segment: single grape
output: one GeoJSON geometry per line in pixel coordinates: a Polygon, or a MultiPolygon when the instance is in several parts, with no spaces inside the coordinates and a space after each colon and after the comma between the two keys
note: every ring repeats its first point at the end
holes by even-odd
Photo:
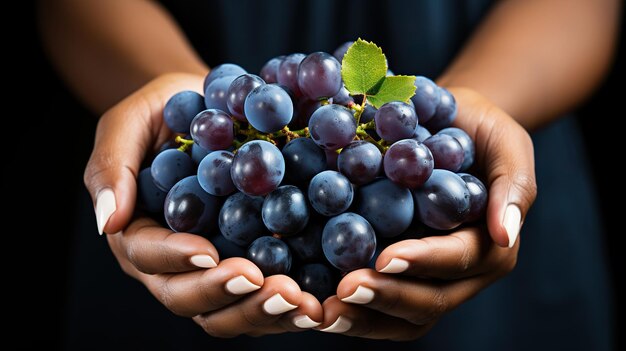
{"type": "Polygon", "coordinates": [[[431,119],[426,123],[422,124],[432,132],[436,132],[440,130],[451,126],[457,115],[457,106],[456,101],[454,97],[449,91],[444,88],[439,88],[440,90],[441,99],[435,113],[431,119]]]}
{"type": "Polygon", "coordinates": [[[167,149],[156,156],[151,165],[151,174],[155,185],[162,191],[167,192],[180,180],[193,174],[194,172],[194,165],[189,155],[176,149],[167,149]]]}
{"type": "Polygon", "coordinates": [[[299,65],[297,78],[298,86],[303,95],[314,100],[326,99],[332,97],[338,93],[342,86],[341,65],[334,57],[327,53],[323,52],[316,52],[308,55],[299,65]]]}
{"type": "Polygon", "coordinates": [[[355,41],[347,41],[342,44],[334,51],[333,56],[341,63],[345,54],[355,41]]]}
{"type": "Polygon", "coordinates": [[[428,147],[432,154],[434,161],[434,167],[440,169],[446,169],[455,172],[460,170],[464,161],[464,150],[458,139],[446,134],[434,134],[423,142],[428,147]]]}
{"type": "Polygon", "coordinates": [[[364,217],[372,226],[379,237],[393,237],[398,235],[405,231],[410,225],[413,219],[414,213],[414,204],[410,190],[399,186],[387,179],[381,178],[367,185],[360,187],[356,193],[354,210],[358,214],[364,217]]]}
{"type": "Polygon", "coordinates": [[[256,129],[264,133],[272,133],[280,130],[287,125],[288,125],[292,118],[294,110],[294,106],[290,97],[285,90],[274,84],[265,84],[255,88],[247,95],[244,105],[245,115],[252,126],[256,129]]]}
{"type": "Polygon", "coordinates": [[[194,142],[191,147],[191,157],[195,164],[197,165],[212,151],[203,148],[196,143],[194,142]]]}
{"type": "Polygon", "coordinates": [[[354,213],[347,212],[332,218],[328,221],[324,228],[322,236],[322,247],[325,256],[330,263],[339,270],[348,272],[360,268],[365,267],[373,255],[376,248],[376,236],[374,230],[368,221],[359,215],[354,213]]]}
{"type": "Polygon", "coordinates": [[[366,103],[364,110],[360,117],[360,123],[367,123],[373,120],[378,110],[373,106],[368,103],[366,103]]]}
{"type": "Polygon", "coordinates": [[[273,83],[277,83],[277,73],[280,65],[286,56],[282,55],[273,58],[266,62],[260,71],[260,75],[263,80],[268,84],[273,83]]]}
{"type": "Polygon", "coordinates": [[[232,144],[234,139],[234,126],[232,120],[228,114],[221,110],[215,109],[208,109],[198,114],[193,120],[191,126],[191,136],[195,142],[201,147],[207,150],[220,150],[229,148],[232,144]]]}
{"type": "Polygon", "coordinates": [[[237,245],[231,241],[226,239],[223,235],[218,234],[209,238],[210,241],[216,249],[219,254],[220,260],[224,260],[228,258],[236,257],[240,257],[245,258],[247,250],[247,245],[244,247],[237,245]]]}
{"type": "Polygon", "coordinates": [[[287,274],[291,268],[292,260],[291,254],[287,245],[282,241],[270,236],[264,236],[255,240],[250,246],[247,251],[247,258],[255,264],[260,269],[264,276],[269,276],[279,274],[287,274]]]}
{"type": "Polygon", "coordinates": [[[228,151],[221,150],[212,152],[203,159],[199,165],[197,174],[199,183],[204,190],[210,194],[216,196],[225,196],[233,193],[236,189],[231,177],[230,174],[234,154],[228,151]]]}
{"type": "MultiPolygon", "coordinates": [[[[336,94],[332,97],[332,101],[334,104],[338,104],[347,107],[351,104],[355,103],[354,99],[350,94],[346,87],[342,85],[341,88],[337,94],[336,94]]],[[[363,114],[361,117],[362,123],[366,123],[362,120],[363,118],[363,114]]]]}
{"type": "Polygon", "coordinates": [[[302,93],[299,88],[298,83],[298,69],[301,62],[305,59],[306,55],[301,53],[295,53],[287,56],[279,66],[277,74],[277,83],[285,86],[297,97],[301,97],[302,93]]]}
{"type": "Polygon", "coordinates": [[[205,91],[210,83],[219,78],[230,76],[238,77],[239,76],[247,73],[243,68],[235,64],[227,63],[216,66],[213,68],[205,78],[203,86],[203,91],[205,91]]]}
{"type": "Polygon", "coordinates": [[[220,205],[218,198],[207,193],[200,187],[196,176],[189,176],[176,183],[168,193],[165,200],[164,207],[164,216],[171,229],[177,232],[185,232],[197,234],[205,234],[216,226],[220,205]]]}
{"type": "Polygon", "coordinates": [[[289,180],[298,185],[302,185],[307,183],[317,174],[327,169],[327,164],[325,152],[316,145],[314,141],[309,138],[300,137],[292,140],[283,147],[282,152],[285,162],[286,175],[289,180]]]}
{"type": "Polygon", "coordinates": [[[453,127],[448,127],[450,128],[445,128],[439,131],[437,134],[446,134],[451,136],[455,138],[461,145],[463,149],[464,155],[464,159],[460,171],[464,171],[470,168],[474,162],[475,152],[475,148],[474,143],[470,136],[462,129],[453,127]]]}
{"type": "Polygon", "coordinates": [[[283,236],[289,236],[298,233],[307,225],[309,218],[309,212],[304,194],[297,187],[290,185],[284,185],[273,191],[265,198],[262,209],[262,218],[265,225],[271,232],[283,236]]]}
{"type": "Polygon", "coordinates": [[[303,230],[296,235],[284,238],[285,241],[288,245],[294,257],[298,259],[301,262],[308,262],[319,261],[324,259],[321,243],[322,233],[327,220],[323,217],[312,213],[308,223],[303,230]]]}
{"type": "Polygon", "coordinates": [[[375,115],[374,119],[376,124],[376,131],[381,138],[390,143],[409,138],[413,135],[417,124],[417,116],[414,109],[409,105],[402,102],[394,101],[385,104],[379,108],[375,115]]]}
{"type": "Polygon", "coordinates": [[[302,290],[307,292],[316,297],[318,301],[322,302],[331,296],[335,294],[336,282],[335,274],[324,264],[316,263],[302,265],[294,277],[296,281],[302,290]]]}
{"type": "Polygon", "coordinates": [[[137,201],[139,208],[151,213],[162,213],[164,201],[167,193],[159,189],[155,184],[152,177],[150,168],[144,168],[139,174],[137,181],[137,201]]]}
{"type": "Polygon", "coordinates": [[[235,76],[227,76],[220,78],[216,79],[208,85],[205,91],[205,103],[206,109],[218,109],[224,111],[228,111],[228,107],[227,103],[228,97],[228,92],[229,88],[232,83],[237,77],[235,76]]]}
{"type": "Polygon", "coordinates": [[[249,74],[245,74],[236,78],[231,84],[227,91],[227,108],[233,117],[242,122],[246,122],[247,120],[244,114],[244,102],[249,93],[255,88],[264,84],[265,84],[265,81],[256,75],[249,74]]]}
{"type": "Polygon", "coordinates": [[[330,104],[321,107],[314,112],[309,122],[309,130],[312,138],[320,148],[330,150],[335,150],[344,147],[350,143],[356,135],[356,122],[350,110],[342,106],[334,104],[330,104]]]}
{"type": "Polygon", "coordinates": [[[470,210],[470,193],[463,179],[454,173],[443,169],[435,169],[430,177],[422,187],[417,189],[413,192],[415,202],[417,209],[416,213],[421,221],[429,227],[440,230],[447,230],[455,228],[465,221],[470,210]]]}
{"type": "Polygon", "coordinates": [[[196,115],[205,109],[204,98],[203,96],[193,91],[182,91],[172,96],[166,104],[163,110],[163,115],[165,123],[168,125],[169,129],[176,133],[189,133],[191,122],[196,115]]]}
{"type": "Polygon", "coordinates": [[[237,192],[227,198],[220,211],[218,224],[221,234],[228,240],[239,246],[248,246],[257,238],[268,233],[261,216],[261,212],[264,200],[262,197],[251,197],[239,192],[237,192]]]}
{"type": "Polygon", "coordinates": [[[246,143],[240,147],[233,160],[231,171],[231,176],[234,183],[238,190],[250,196],[256,196],[265,195],[276,189],[281,182],[285,172],[285,164],[284,159],[279,149],[269,142],[260,140],[255,140],[246,143]]]}
{"type": "Polygon", "coordinates": [[[469,191],[470,197],[470,210],[464,222],[473,222],[482,218],[486,209],[488,201],[488,192],[484,183],[474,176],[466,173],[459,173],[458,175],[463,179],[469,191]]]}
{"type": "Polygon", "coordinates": [[[413,139],[417,141],[422,143],[428,138],[432,135],[431,134],[427,129],[422,126],[418,124],[411,139],[413,139]]]}
{"type": "Polygon", "coordinates": [[[325,216],[335,216],[347,210],[353,202],[354,192],[352,185],[348,179],[343,174],[331,170],[327,170],[316,175],[311,181],[308,190],[308,195],[310,203],[317,212],[325,216]]]}
{"type": "Polygon", "coordinates": [[[431,80],[422,76],[417,76],[414,84],[415,86],[415,95],[411,97],[415,109],[420,123],[424,124],[430,120],[434,115],[438,106],[439,106],[441,99],[441,89],[431,80]]]}
{"type": "Polygon", "coordinates": [[[392,144],[384,156],[384,168],[385,174],[391,181],[404,187],[413,189],[422,185],[430,176],[433,170],[435,164],[430,150],[424,144],[412,139],[405,139],[392,144]]]}
{"type": "Polygon", "coordinates": [[[314,112],[322,106],[320,101],[315,100],[311,100],[305,97],[298,99],[295,105],[294,117],[289,125],[292,130],[296,130],[301,129],[307,127],[311,116],[314,112]]]}
{"type": "Polygon", "coordinates": [[[343,174],[353,183],[357,185],[361,185],[366,184],[374,180],[380,173],[382,166],[383,157],[379,149],[373,144],[367,141],[359,140],[352,142],[343,148],[337,159],[338,169],[343,174]]]}

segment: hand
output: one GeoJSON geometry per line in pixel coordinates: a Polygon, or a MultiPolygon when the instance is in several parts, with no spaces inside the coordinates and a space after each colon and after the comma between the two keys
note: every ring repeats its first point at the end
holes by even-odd
{"type": "Polygon", "coordinates": [[[402,241],[391,245],[382,251],[376,262],[376,270],[364,269],[351,272],[342,279],[337,289],[337,295],[324,301],[324,322],[317,328],[325,331],[376,339],[410,340],[424,335],[445,312],[452,310],[513,269],[516,263],[519,244],[517,238],[521,224],[536,195],[532,141],[524,129],[503,111],[472,90],[459,88],[450,90],[456,97],[460,111],[454,125],[467,131],[475,141],[478,166],[485,173],[489,191],[486,226],[464,227],[449,235],[402,241]]]}
{"type": "Polygon", "coordinates": [[[95,203],[99,232],[114,233],[107,236],[111,249],[125,272],[143,283],[156,298],[175,314],[190,317],[213,336],[230,337],[242,334],[259,335],[289,331],[297,331],[313,327],[322,319],[322,307],[311,294],[301,292],[297,284],[289,277],[278,275],[265,278],[257,267],[250,261],[240,258],[220,260],[217,250],[208,240],[200,236],[186,233],[174,233],[148,218],[133,218],[136,193],[136,178],[142,161],[147,154],[155,150],[172,135],[163,121],[162,110],[169,97],[182,90],[201,90],[203,76],[184,74],[168,74],[155,79],[105,113],[99,121],[94,149],[85,172],[85,183],[95,203]]]}

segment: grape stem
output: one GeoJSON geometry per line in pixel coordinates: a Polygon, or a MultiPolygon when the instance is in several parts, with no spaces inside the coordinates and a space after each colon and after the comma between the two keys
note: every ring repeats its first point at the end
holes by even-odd
{"type": "Polygon", "coordinates": [[[361,116],[365,109],[366,102],[367,100],[367,96],[363,94],[363,99],[361,104],[360,105],[354,104],[348,105],[351,109],[355,110],[355,114],[354,116],[356,120],[357,125],[359,125],[361,116]]]}
{"type": "Polygon", "coordinates": [[[360,125],[357,129],[357,136],[358,136],[363,140],[369,141],[377,147],[383,155],[384,155],[386,151],[388,148],[385,144],[386,144],[384,140],[377,141],[364,130],[360,128],[360,125]]]}
{"type": "Polygon", "coordinates": [[[194,141],[185,139],[180,136],[176,136],[175,141],[177,143],[181,144],[181,146],[177,148],[178,151],[185,152],[194,144],[194,141]]]}

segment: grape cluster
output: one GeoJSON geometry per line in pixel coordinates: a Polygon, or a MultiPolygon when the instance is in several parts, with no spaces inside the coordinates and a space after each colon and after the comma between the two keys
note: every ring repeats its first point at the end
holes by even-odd
{"type": "Polygon", "coordinates": [[[205,96],[185,90],[171,97],[164,109],[164,122],[177,135],[174,143],[168,142],[138,177],[138,206],[146,212],[162,216],[171,230],[208,236],[218,250],[222,259],[235,256],[246,257],[256,264],[265,275],[290,274],[303,288],[322,300],[334,293],[339,273],[371,266],[382,249],[393,242],[437,233],[483,218],[488,192],[480,179],[466,173],[474,161],[474,143],[465,131],[450,126],[458,113],[453,95],[425,77],[416,77],[414,95],[410,100],[388,102],[377,109],[362,96],[352,96],[343,84],[340,63],[351,43],[345,43],[332,55],[320,51],[307,55],[299,53],[272,58],[263,67],[258,77],[233,64],[216,66],[204,80],[205,96]]]}

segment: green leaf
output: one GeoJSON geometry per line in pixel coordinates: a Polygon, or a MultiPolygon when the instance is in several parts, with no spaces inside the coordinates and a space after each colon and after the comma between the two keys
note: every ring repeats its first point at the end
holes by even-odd
{"type": "Polygon", "coordinates": [[[414,76],[389,76],[384,79],[376,94],[367,97],[368,100],[374,107],[379,108],[385,103],[393,101],[399,101],[408,102],[408,99],[414,95],[415,91],[415,87],[414,85],[416,77],[414,76]]]}
{"type": "Polygon", "coordinates": [[[387,65],[385,57],[380,47],[371,42],[365,41],[359,38],[347,51],[342,61],[342,77],[347,90],[353,95],[357,95],[376,94],[377,90],[380,86],[385,77],[387,70],[387,65]]]}

